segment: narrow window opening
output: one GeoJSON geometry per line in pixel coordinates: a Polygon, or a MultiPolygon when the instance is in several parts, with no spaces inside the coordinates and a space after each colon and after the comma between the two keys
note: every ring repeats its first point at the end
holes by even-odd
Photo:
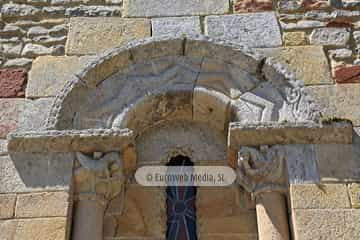
{"type": "MultiPolygon", "coordinates": [[[[167,212],[167,240],[197,240],[196,217],[196,193],[197,189],[193,186],[170,186],[166,188],[167,200],[166,198],[167,212]]],[[[187,156],[178,155],[178,156],[171,158],[167,166],[194,166],[193,162],[187,156]]]]}

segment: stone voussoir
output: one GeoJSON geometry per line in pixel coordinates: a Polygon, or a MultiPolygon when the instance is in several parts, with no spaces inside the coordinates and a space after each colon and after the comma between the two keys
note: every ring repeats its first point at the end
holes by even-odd
{"type": "Polygon", "coordinates": [[[229,128],[229,133],[230,149],[237,149],[241,146],[254,146],[263,145],[286,144],[303,144],[326,143],[352,143],[352,124],[347,122],[337,122],[326,125],[309,122],[299,123],[270,123],[248,124],[232,122],[229,128]]]}

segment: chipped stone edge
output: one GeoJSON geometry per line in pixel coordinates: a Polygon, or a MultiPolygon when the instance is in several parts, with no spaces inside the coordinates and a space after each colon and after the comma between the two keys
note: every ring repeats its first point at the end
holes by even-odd
{"type": "MultiPolygon", "coordinates": [[[[217,58],[219,57],[211,53],[217,50],[226,49],[230,50],[247,60],[253,61],[256,66],[256,74],[275,84],[275,85],[285,87],[305,95],[304,91],[303,82],[295,79],[293,74],[284,65],[273,59],[268,58],[246,46],[220,39],[216,39],[201,35],[183,35],[179,36],[166,36],[152,37],[133,41],[123,46],[109,50],[88,63],[66,83],[64,87],[55,98],[47,119],[45,122],[45,129],[54,129],[63,130],[71,127],[69,125],[72,117],[71,113],[63,113],[67,111],[63,105],[74,89],[79,88],[86,90],[94,88],[105,79],[110,76],[135,63],[140,61],[136,55],[139,54],[139,50],[144,53],[145,58],[141,58],[141,62],[161,57],[178,55],[179,56],[192,56],[187,51],[188,46],[197,42],[205,45],[203,50],[207,52],[201,54],[213,56],[217,58]],[[164,49],[163,45],[176,44],[176,48],[165,48],[166,51],[154,51],[157,47],[164,49]],[[104,74],[103,68],[108,69],[104,74]]],[[[313,107],[312,101],[309,97],[307,100],[311,114],[311,117],[305,116],[305,120],[317,121],[320,114],[318,108],[313,107]]],[[[233,56],[220,56],[222,61],[236,65],[239,65],[239,61],[233,60],[233,56]]]]}
{"type": "Polygon", "coordinates": [[[353,140],[353,128],[352,123],[345,121],[340,122],[335,122],[328,124],[322,124],[311,122],[301,122],[291,123],[287,122],[281,123],[276,122],[262,123],[248,123],[232,122],[229,127],[228,144],[231,149],[236,149],[242,146],[274,145],[277,144],[328,144],[332,143],[337,144],[351,144],[353,140]]]}
{"type": "Polygon", "coordinates": [[[86,152],[97,151],[102,151],[106,152],[111,151],[121,151],[125,148],[134,143],[133,131],[127,129],[89,129],[85,130],[67,130],[63,131],[51,130],[40,131],[18,132],[11,133],[7,135],[8,143],[8,152],[33,152],[71,152],[82,151],[86,152]]]}

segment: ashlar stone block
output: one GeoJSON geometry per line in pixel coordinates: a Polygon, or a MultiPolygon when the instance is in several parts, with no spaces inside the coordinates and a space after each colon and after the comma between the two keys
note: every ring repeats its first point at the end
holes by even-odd
{"type": "Polygon", "coordinates": [[[350,33],[347,29],[343,28],[319,28],[313,30],[310,36],[310,43],[314,45],[320,45],[338,47],[345,47],[348,43],[350,39],[350,33]]]}
{"type": "Polygon", "coordinates": [[[306,85],[321,84],[331,84],[332,82],[329,65],[326,56],[322,47],[320,46],[303,46],[299,47],[292,47],[269,49],[261,49],[260,51],[269,57],[273,57],[277,60],[286,65],[295,73],[296,78],[303,80],[306,85]]]}
{"type": "Polygon", "coordinates": [[[23,218],[46,217],[67,217],[68,215],[70,203],[70,198],[69,193],[65,192],[45,192],[41,193],[19,194],[18,197],[15,212],[15,218],[23,218]]]}
{"type": "Polygon", "coordinates": [[[280,30],[274,12],[264,12],[260,13],[250,13],[233,15],[213,16],[206,17],[205,22],[206,22],[205,33],[211,37],[225,39],[233,42],[251,47],[256,47],[261,48],[282,46],[282,42],[280,30]]]}
{"type": "MultiPolygon", "coordinates": [[[[132,40],[148,37],[151,35],[150,24],[150,20],[146,19],[136,19],[114,18],[71,18],[70,22],[70,26],[66,48],[66,55],[83,55],[98,54],[115,47],[118,47],[132,40]]],[[[146,2],[146,6],[151,6],[147,0],[146,2]]]]}
{"type": "Polygon", "coordinates": [[[197,16],[193,16],[195,17],[177,17],[157,18],[153,18],[151,22],[152,24],[152,35],[155,36],[170,35],[197,34],[201,34],[200,18],[197,16]]]}
{"type": "Polygon", "coordinates": [[[358,183],[352,183],[348,185],[348,189],[350,197],[352,207],[355,208],[360,208],[360,184],[358,183]]]}
{"type": "Polygon", "coordinates": [[[347,192],[347,188],[346,184],[291,184],[290,187],[290,192],[291,208],[294,209],[343,209],[350,208],[350,203],[349,198],[347,192]]]}
{"type": "MultiPolygon", "coordinates": [[[[15,205],[16,201],[16,194],[0,194],[0,219],[8,219],[13,218],[14,214],[15,205]]],[[[1,237],[1,233],[0,235],[1,237]]]]}
{"type": "Polygon", "coordinates": [[[71,78],[70,76],[75,74],[89,62],[94,59],[94,57],[88,56],[79,57],[73,56],[59,57],[47,56],[42,57],[38,57],[33,63],[32,68],[29,74],[29,79],[26,90],[26,97],[31,98],[47,97],[56,96],[61,90],[67,81],[71,78]]]}
{"type": "Polygon", "coordinates": [[[180,1],[176,0],[126,0],[124,4],[125,6],[125,16],[132,17],[149,17],[172,16],[201,15],[219,14],[223,14],[229,12],[229,1],[227,0],[184,0],[180,1]]]}

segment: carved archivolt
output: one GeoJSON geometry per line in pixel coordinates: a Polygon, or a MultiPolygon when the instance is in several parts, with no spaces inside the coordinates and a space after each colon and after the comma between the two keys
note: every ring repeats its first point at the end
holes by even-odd
{"type": "MultiPolygon", "coordinates": [[[[46,127],[52,129],[66,129],[73,128],[77,129],[125,127],[140,128],[168,120],[191,120],[216,119],[218,123],[213,125],[221,127],[222,119],[214,115],[212,106],[205,102],[204,104],[209,111],[208,116],[196,118],[193,110],[197,99],[193,98],[195,89],[201,88],[209,91],[209,96],[225,95],[230,107],[216,114],[221,115],[225,122],[233,121],[248,122],[283,121],[297,122],[302,121],[316,121],[319,117],[319,113],[311,99],[306,93],[302,84],[282,65],[244,47],[223,41],[215,40],[202,36],[193,37],[164,38],[153,38],[133,43],[109,52],[98,58],[84,68],[66,84],[63,90],[55,99],[46,127]],[[213,94],[215,91],[222,94],[213,94]]],[[[208,102],[225,102],[224,98],[208,102]]],[[[133,129],[137,133],[144,129],[133,129]]]]}
{"type": "Polygon", "coordinates": [[[238,153],[238,159],[236,173],[237,171],[237,181],[245,190],[254,195],[264,192],[271,191],[285,191],[286,189],[284,185],[284,174],[285,154],[284,150],[280,147],[276,146],[270,148],[267,146],[261,146],[259,150],[255,148],[245,147],[241,147],[238,153]]]}

